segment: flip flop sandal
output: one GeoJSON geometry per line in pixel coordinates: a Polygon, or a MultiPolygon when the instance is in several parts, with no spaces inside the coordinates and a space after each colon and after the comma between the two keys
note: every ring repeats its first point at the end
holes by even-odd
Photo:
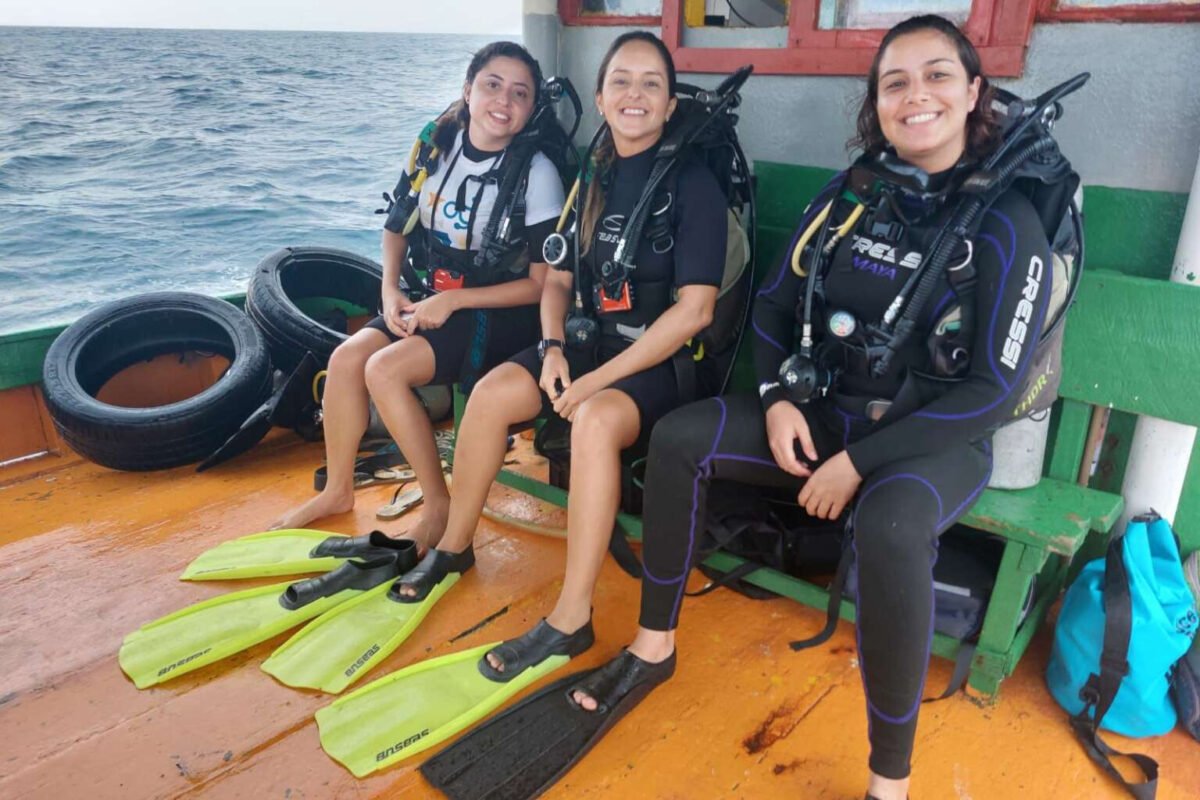
{"type": "MultiPolygon", "coordinates": [[[[408,462],[404,455],[394,448],[390,448],[385,452],[381,452],[359,458],[354,462],[354,487],[359,488],[381,482],[375,475],[376,470],[386,470],[392,468],[408,467],[408,462]]],[[[314,489],[321,492],[327,484],[327,465],[323,465],[314,471],[314,489]]]]}
{"type": "Polygon", "coordinates": [[[379,483],[401,481],[407,482],[415,479],[415,471],[410,468],[389,468],[375,470],[373,474],[374,482],[379,483]]]}
{"type": "Polygon", "coordinates": [[[440,456],[444,459],[452,458],[453,452],[455,445],[455,434],[453,429],[435,430],[435,443],[440,456]]]}
{"type": "Polygon", "coordinates": [[[436,586],[452,573],[464,574],[474,566],[475,560],[473,546],[469,546],[459,554],[430,548],[418,564],[393,583],[388,593],[389,599],[403,603],[418,603],[424,600],[436,586]],[[402,588],[416,589],[416,593],[412,595],[401,593],[402,588]]]}
{"type": "Polygon", "coordinates": [[[594,631],[590,620],[575,632],[569,634],[559,631],[548,624],[544,618],[536,626],[520,637],[502,642],[489,652],[500,660],[504,668],[503,672],[491,666],[486,655],[478,661],[479,672],[492,681],[501,682],[511,681],[527,668],[538,664],[551,655],[566,655],[571,658],[587,650],[594,642],[594,631]]]}
{"type": "Polygon", "coordinates": [[[380,507],[376,512],[377,519],[384,520],[393,520],[398,518],[421,503],[423,499],[423,492],[419,485],[406,491],[407,483],[400,486],[394,494],[391,502],[380,507]]]}
{"type": "Polygon", "coordinates": [[[676,656],[674,652],[661,662],[655,663],[646,662],[627,650],[622,650],[621,654],[594,671],[587,673],[567,690],[568,701],[575,707],[587,712],[585,708],[574,701],[574,694],[579,691],[596,700],[597,708],[592,713],[612,716],[606,725],[610,727],[657,686],[673,676],[676,666],[676,656]]]}

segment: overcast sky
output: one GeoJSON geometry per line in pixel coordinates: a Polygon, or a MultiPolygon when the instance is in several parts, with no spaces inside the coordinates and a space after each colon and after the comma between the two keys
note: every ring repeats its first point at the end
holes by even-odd
{"type": "Polygon", "coordinates": [[[0,25],[307,30],[338,31],[437,32],[511,34],[521,32],[521,0],[200,0],[196,2],[171,2],[167,0],[59,0],[37,3],[27,0],[0,0],[0,25]]]}

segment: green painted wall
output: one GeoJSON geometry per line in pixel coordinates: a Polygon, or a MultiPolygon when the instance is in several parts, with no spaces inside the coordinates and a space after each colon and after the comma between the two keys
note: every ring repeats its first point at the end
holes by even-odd
{"type": "Polygon", "coordinates": [[[1110,269],[1132,275],[1165,279],[1169,277],[1188,199],[1186,194],[1121,189],[1103,186],[1089,186],[1085,188],[1083,205],[1088,268],[1110,269]]]}

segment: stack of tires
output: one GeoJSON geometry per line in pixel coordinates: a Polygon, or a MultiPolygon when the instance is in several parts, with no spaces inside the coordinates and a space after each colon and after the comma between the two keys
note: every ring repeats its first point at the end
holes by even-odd
{"type": "MultiPolygon", "coordinates": [[[[377,263],[342,250],[314,247],[282,248],[260,261],[249,283],[245,314],[227,301],[185,292],[149,293],[119,300],[94,310],[66,329],[50,347],[44,364],[43,386],[46,403],[59,435],[78,453],[104,466],[124,470],[164,469],[203,460],[227,442],[271,397],[274,367],[284,379],[300,364],[306,352],[312,352],[321,369],[347,334],[306,315],[297,304],[308,298],[334,298],[368,310],[376,308],[381,293],[382,269],[377,263]],[[165,354],[189,351],[218,354],[229,360],[229,367],[213,385],[179,402],[145,408],[114,406],[95,397],[108,380],[131,365],[165,354]]],[[[433,418],[445,416],[451,404],[449,387],[427,387],[418,392],[433,418]]]]}

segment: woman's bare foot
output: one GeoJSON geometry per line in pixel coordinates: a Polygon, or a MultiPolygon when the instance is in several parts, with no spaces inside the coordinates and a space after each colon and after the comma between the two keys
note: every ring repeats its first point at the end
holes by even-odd
{"type": "Polygon", "coordinates": [[[302,528],[314,520],[352,510],[354,506],[354,498],[353,491],[342,493],[327,487],[315,497],[280,517],[270,526],[269,530],[302,528]]]}
{"type": "MultiPolygon", "coordinates": [[[[654,631],[640,627],[634,640],[626,649],[632,654],[644,661],[653,664],[660,663],[670,657],[675,651],[675,631],[654,631]]],[[[597,707],[596,700],[583,692],[576,690],[572,695],[576,704],[589,711],[594,711],[597,707]]]]}

